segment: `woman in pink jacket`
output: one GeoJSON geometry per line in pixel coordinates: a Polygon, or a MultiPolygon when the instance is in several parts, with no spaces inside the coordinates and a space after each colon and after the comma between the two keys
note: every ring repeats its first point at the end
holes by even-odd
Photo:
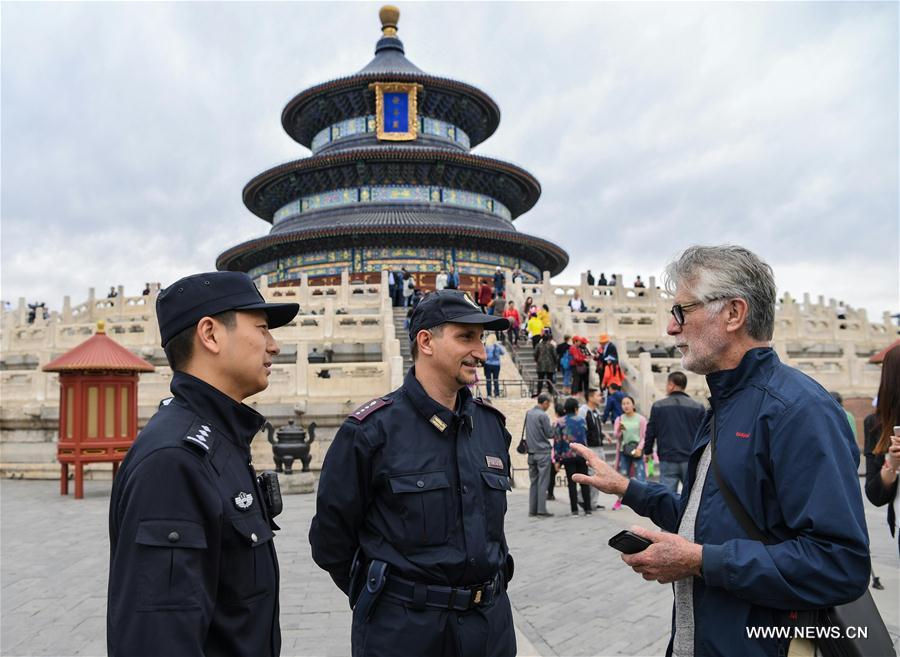
{"type": "MultiPolygon", "coordinates": [[[[622,398],[622,406],[623,414],[615,420],[613,433],[617,443],[616,470],[625,477],[633,476],[640,481],[646,481],[646,474],[643,451],[647,424],[647,419],[643,416],[636,412],[634,399],[628,395],[622,398]]],[[[621,505],[621,498],[614,503],[613,510],[618,509],[621,505]]]]}

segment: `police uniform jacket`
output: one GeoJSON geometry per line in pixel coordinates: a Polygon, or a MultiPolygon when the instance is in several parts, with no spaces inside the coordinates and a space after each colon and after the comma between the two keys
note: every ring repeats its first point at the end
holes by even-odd
{"type": "Polygon", "coordinates": [[[154,415],[133,444],[115,479],[110,504],[110,561],[108,623],[108,654],[115,657],[138,655],[219,655],[256,657],[280,654],[280,631],[278,619],[278,567],[272,538],[274,526],[264,506],[250,459],[250,443],[265,419],[247,405],[239,404],[205,382],[182,372],[175,372],[171,387],[174,397],[154,415]]]}
{"type": "Polygon", "coordinates": [[[508,553],[503,526],[510,472],[509,453],[510,437],[500,412],[474,398],[466,387],[459,391],[456,411],[452,411],[429,397],[416,378],[412,367],[401,388],[356,410],[341,426],[325,458],[318,489],[317,509],[309,534],[313,558],[346,594],[349,589],[349,569],[358,546],[366,560],[377,559],[389,563],[392,573],[418,582],[459,587],[477,585],[505,572],[508,553]]]}

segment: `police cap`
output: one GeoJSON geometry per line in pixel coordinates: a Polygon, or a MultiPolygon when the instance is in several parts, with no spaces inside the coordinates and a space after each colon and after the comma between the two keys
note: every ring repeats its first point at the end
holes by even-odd
{"type": "Polygon", "coordinates": [[[426,330],[445,323],[476,324],[482,324],[486,330],[506,330],[509,326],[509,322],[506,318],[488,315],[464,292],[454,289],[445,289],[438,291],[432,292],[423,297],[414,310],[409,322],[409,332],[410,340],[414,341],[419,331],[426,330]]]}
{"type": "Polygon", "coordinates": [[[157,297],[156,310],[163,347],[180,332],[198,322],[201,318],[232,310],[261,310],[266,313],[270,329],[285,325],[295,317],[299,309],[298,303],[267,303],[247,273],[227,271],[196,274],[182,278],[161,291],[157,297]]]}

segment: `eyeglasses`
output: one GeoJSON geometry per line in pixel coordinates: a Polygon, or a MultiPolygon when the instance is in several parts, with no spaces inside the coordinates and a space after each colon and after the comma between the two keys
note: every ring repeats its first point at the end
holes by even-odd
{"type": "Polygon", "coordinates": [[[685,311],[695,307],[705,305],[709,301],[697,301],[685,304],[676,304],[672,306],[670,311],[676,322],[679,326],[683,326],[685,322],[685,311]]]}

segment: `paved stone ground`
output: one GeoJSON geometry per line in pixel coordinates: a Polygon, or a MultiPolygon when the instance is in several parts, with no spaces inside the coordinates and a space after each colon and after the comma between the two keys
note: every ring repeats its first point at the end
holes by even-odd
{"type": "MultiPolygon", "coordinates": [[[[592,517],[569,517],[567,500],[549,503],[556,516],[548,519],[527,519],[527,491],[516,490],[509,496],[508,541],[517,559],[517,574],[510,586],[521,657],[595,655],[662,655],[668,639],[672,598],[671,587],[646,582],[626,568],[606,542],[611,535],[632,523],[648,524],[629,510],[595,512],[592,517]]],[[[0,481],[2,532],[0,548],[0,654],[12,656],[37,655],[105,655],[105,606],[108,552],[107,513],[110,482],[86,481],[84,501],[59,496],[55,481],[0,481]]],[[[313,495],[289,496],[279,523],[285,528],[276,538],[283,576],[281,597],[284,656],[349,656],[349,610],[345,600],[326,574],[311,564],[306,536],[314,505],[313,495]]],[[[900,632],[900,577],[896,544],[888,535],[883,510],[867,506],[867,518],[873,538],[873,561],[886,589],[872,592],[895,638],[900,632]]],[[[611,507],[611,497],[602,502],[611,507]]]]}

